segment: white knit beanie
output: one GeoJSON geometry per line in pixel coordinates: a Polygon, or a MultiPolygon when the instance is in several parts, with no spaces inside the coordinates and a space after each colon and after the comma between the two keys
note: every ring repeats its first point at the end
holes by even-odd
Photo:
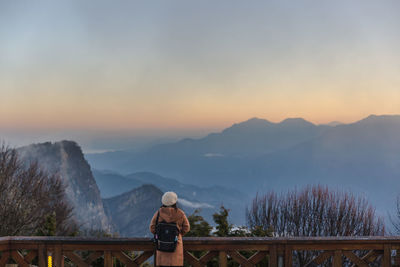
{"type": "Polygon", "coordinates": [[[170,206],[173,205],[177,202],[178,198],[176,193],[172,192],[165,192],[163,196],[162,197],[162,204],[166,206],[170,206]]]}

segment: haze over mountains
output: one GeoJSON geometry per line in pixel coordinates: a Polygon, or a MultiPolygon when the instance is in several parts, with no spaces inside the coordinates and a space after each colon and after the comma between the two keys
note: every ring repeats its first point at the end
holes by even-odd
{"type": "Polygon", "coordinates": [[[109,218],[112,218],[113,228],[118,231],[119,235],[127,237],[138,236],[150,236],[149,227],[149,223],[154,213],[160,206],[161,199],[163,192],[153,185],[143,185],[117,196],[103,200],[105,210],[109,218]]]}
{"type": "Polygon", "coordinates": [[[24,161],[38,160],[41,165],[49,171],[59,173],[65,184],[68,197],[75,209],[75,216],[82,225],[114,231],[123,236],[140,236],[149,235],[147,227],[153,213],[160,205],[160,198],[163,192],[172,190],[178,193],[180,200],[179,205],[189,214],[199,207],[208,221],[212,223],[212,214],[218,211],[221,204],[231,210],[231,222],[238,225],[245,224],[245,209],[255,195],[272,190],[283,191],[308,184],[326,184],[335,189],[351,191],[369,198],[370,202],[377,207],[379,214],[386,216],[388,212],[392,213],[400,187],[400,116],[372,116],[351,124],[315,125],[302,119],[287,119],[278,124],[260,119],[251,119],[200,139],[184,139],[178,142],[157,145],[135,152],[131,150],[85,155],[89,162],[85,158],[78,144],[71,141],[36,144],[19,148],[18,151],[24,161]]]}
{"type": "Polygon", "coordinates": [[[91,172],[90,166],[84,158],[80,147],[75,142],[67,141],[53,143],[47,142],[48,143],[35,144],[19,148],[18,152],[22,161],[29,162],[38,162],[42,168],[50,173],[58,174],[66,187],[66,195],[73,208],[74,217],[82,228],[88,228],[110,230],[110,220],[106,215],[104,209],[99,190],[91,172]]]}
{"type": "Polygon", "coordinates": [[[330,127],[326,126],[317,126],[302,119],[287,119],[280,123],[272,123],[266,120],[254,118],[242,123],[235,124],[219,133],[213,133],[201,139],[184,139],[175,143],[157,145],[138,153],[125,151],[112,152],[101,154],[87,154],[88,159],[96,169],[102,169],[117,170],[124,173],[130,173],[136,171],[152,171],[173,177],[193,182],[194,178],[201,178],[201,185],[206,181],[223,184],[226,172],[233,168],[241,169],[246,160],[285,149],[319,136],[330,127]],[[214,180],[217,168],[222,172],[217,174],[218,178],[214,180]]]}
{"type": "Polygon", "coordinates": [[[213,215],[224,202],[234,206],[230,217],[235,221],[244,222],[245,201],[246,196],[240,192],[219,187],[201,187],[181,183],[176,180],[148,172],[135,173],[125,176],[108,172],[92,171],[78,144],[72,141],[62,141],[54,143],[49,142],[29,145],[17,149],[21,160],[27,163],[37,161],[42,168],[51,173],[58,174],[65,186],[67,199],[73,208],[73,216],[83,230],[103,230],[107,232],[116,233],[121,236],[150,236],[148,225],[155,211],[160,207],[162,193],[171,190],[179,193],[179,206],[190,215],[195,209],[202,208],[202,213],[210,222],[213,215]]]}
{"type": "Polygon", "coordinates": [[[363,194],[371,200],[382,214],[392,210],[400,184],[400,116],[370,116],[352,124],[315,125],[302,119],[287,119],[278,124],[260,119],[253,119],[237,124],[218,133],[214,133],[200,139],[184,139],[178,142],[158,145],[140,152],[132,153],[128,151],[86,155],[93,168],[125,173],[148,171],[176,179],[181,182],[201,186],[217,185],[241,190],[251,195],[268,190],[283,190],[310,183],[328,184],[336,188],[352,191],[363,194]]]}
{"type": "Polygon", "coordinates": [[[72,141],[63,141],[54,143],[48,142],[26,146],[17,149],[21,160],[25,162],[38,162],[41,167],[50,173],[58,174],[65,186],[67,200],[73,208],[73,216],[82,230],[102,230],[108,233],[117,233],[122,236],[150,236],[148,225],[155,211],[160,205],[160,200],[162,195],[162,191],[153,185],[147,185],[137,186],[132,190],[128,188],[113,198],[105,199],[101,197],[100,192],[89,165],[85,159],[81,149],[78,144],[72,141]]]}
{"type": "MultiPolygon", "coordinates": [[[[175,179],[163,177],[154,173],[146,172],[133,173],[125,176],[107,171],[95,171],[93,173],[100,190],[103,198],[112,198],[133,189],[143,185],[150,184],[154,185],[163,192],[170,191],[178,192],[179,200],[179,206],[186,212],[190,214],[196,209],[200,209],[202,214],[208,221],[212,222],[212,214],[219,211],[220,206],[224,205],[231,210],[230,215],[230,219],[237,224],[245,224],[245,209],[250,200],[247,195],[237,190],[226,188],[222,186],[197,186],[189,184],[185,184],[180,182],[175,179]]],[[[160,206],[160,202],[158,202],[156,206],[160,206]]]]}

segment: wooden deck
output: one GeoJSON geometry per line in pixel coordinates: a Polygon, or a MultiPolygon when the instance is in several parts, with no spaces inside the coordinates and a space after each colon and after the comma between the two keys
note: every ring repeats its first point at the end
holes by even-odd
{"type": "MultiPolygon", "coordinates": [[[[312,258],[305,266],[317,266],[322,264],[331,265],[335,267],[344,266],[399,266],[398,256],[394,256],[396,250],[400,250],[400,237],[338,237],[258,238],[223,238],[210,237],[206,238],[184,238],[185,262],[195,267],[204,266],[211,260],[218,261],[219,266],[226,267],[228,260],[234,260],[242,266],[253,266],[263,260],[268,262],[267,266],[280,267],[300,266],[296,259],[296,255],[305,251],[311,252],[312,258]],[[203,255],[199,258],[194,256],[196,251],[204,251],[203,255]],[[249,251],[247,256],[242,255],[244,251],[249,251]]],[[[113,266],[113,258],[117,258],[127,266],[139,266],[150,258],[154,251],[154,246],[150,238],[93,238],[71,237],[0,237],[0,266],[4,266],[12,258],[19,266],[28,267],[34,262],[41,267],[47,266],[47,257],[51,254],[53,261],[53,266],[63,267],[65,261],[71,262],[76,266],[82,267],[91,266],[92,262],[100,258],[104,260],[104,266],[109,267],[113,266]],[[135,250],[134,254],[127,253],[135,250]]]]}

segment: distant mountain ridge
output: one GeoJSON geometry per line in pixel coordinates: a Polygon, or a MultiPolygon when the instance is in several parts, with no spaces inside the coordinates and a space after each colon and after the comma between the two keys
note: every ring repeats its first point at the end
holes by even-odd
{"type": "Polygon", "coordinates": [[[77,143],[73,141],[61,141],[53,143],[49,142],[31,145],[23,147],[17,149],[20,159],[28,164],[31,162],[38,162],[41,168],[50,173],[58,174],[66,188],[66,196],[73,208],[73,215],[80,226],[82,230],[102,230],[106,232],[116,232],[121,236],[131,237],[136,236],[144,236],[149,235],[148,224],[155,210],[160,206],[162,191],[153,185],[141,185],[137,184],[133,190],[125,190],[116,196],[109,198],[102,199],[96,182],[93,176],[90,166],[84,157],[81,149],[77,143]]]}
{"type": "Polygon", "coordinates": [[[181,182],[201,186],[217,185],[239,189],[251,194],[271,190],[284,190],[309,183],[322,183],[364,194],[370,198],[384,214],[393,208],[397,192],[400,192],[400,115],[372,115],[354,123],[333,125],[315,125],[302,119],[289,119],[277,123],[255,118],[234,125],[218,133],[213,133],[201,139],[184,139],[178,142],[159,145],[138,153],[131,153],[122,158],[115,158],[109,161],[111,155],[86,155],[95,169],[107,169],[125,173],[148,171],[158,173],[165,177],[173,177],[181,182]]]}
{"type": "Polygon", "coordinates": [[[107,214],[112,220],[114,225],[113,229],[118,229],[120,236],[131,237],[150,236],[149,225],[155,211],[160,207],[161,199],[163,192],[153,185],[143,185],[139,187],[114,197],[106,199],[103,199],[105,209],[107,214]]]}
{"type": "Polygon", "coordinates": [[[231,210],[230,217],[233,222],[237,224],[245,224],[245,209],[248,202],[248,196],[240,191],[218,186],[206,187],[208,186],[201,187],[182,183],[174,179],[163,177],[154,173],[146,172],[135,173],[124,176],[117,173],[93,170],[93,173],[100,190],[103,198],[111,198],[143,185],[150,184],[154,185],[163,192],[170,191],[175,191],[178,195],[180,207],[190,214],[196,209],[200,209],[203,216],[212,222],[212,214],[218,211],[221,205],[225,204],[225,206],[231,210]]]}
{"type": "Polygon", "coordinates": [[[279,123],[273,123],[262,119],[254,118],[241,123],[235,124],[219,133],[212,133],[203,138],[197,139],[184,139],[179,142],[156,145],[151,148],[138,153],[128,153],[118,152],[119,154],[123,153],[123,157],[117,157],[118,153],[95,154],[88,154],[87,158],[96,169],[103,170],[114,170],[126,174],[141,171],[150,171],[177,178],[184,178],[181,173],[174,171],[180,168],[193,170],[192,166],[185,166],[180,163],[189,161],[195,164],[195,170],[205,168],[214,157],[216,164],[223,164],[228,160],[230,165],[234,160],[234,165],[241,164],[241,159],[245,157],[254,157],[275,152],[275,151],[288,148],[301,142],[304,142],[320,135],[330,128],[329,126],[317,126],[303,119],[287,119],[279,123]]]}
{"type": "Polygon", "coordinates": [[[335,126],[315,125],[302,119],[289,119],[276,123],[254,118],[245,122],[236,124],[218,133],[214,133],[200,139],[184,139],[178,142],[158,145],[140,152],[122,151],[100,155],[87,155],[91,164],[100,169],[111,169],[111,171],[91,171],[91,167],[85,159],[79,146],[74,142],[70,141],[36,144],[20,148],[17,151],[25,162],[36,160],[49,171],[59,173],[67,187],[67,195],[75,208],[75,216],[80,222],[93,228],[114,229],[127,236],[148,234],[147,219],[160,204],[160,196],[162,192],[172,190],[178,192],[181,207],[189,213],[198,207],[202,208],[208,221],[212,221],[212,215],[221,204],[232,209],[231,215],[235,224],[244,224],[244,210],[250,203],[250,197],[271,190],[280,191],[308,184],[325,184],[341,190],[347,190],[366,196],[378,209],[378,213],[384,216],[393,211],[397,195],[400,190],[400,115],[382,116],[372,115],[364,119],[350,124],[340,124],[335,126]],[[106,198],[101,198],[100,192],[107,192],[106,198]],[[118,174],[121,169],[128,174],[118,174]],[[131,225],[136,225],[137,229],[132,229],[131,225]]]}
{"type": "Polygon", "coordinates": [[[279,123],[273,123],[262,119],[254,118],[241,123],[235,124],[219,133],[213,133],[201,139],[185,139],[180,142],[155,146],[144,153],[150,154],[159,153],[171,146],[182,153],[189,151],[196,152],[200,155],[204,155],[208,153],[219,154],[225,156],[241,157],[246,156],[254,156],[269,153],[285,147],[289,147],[300,142],[303,142],[319,135],[326,130],[326,126],[317,126],[303,119],[297,118],[287,119],[279,123]],[[272,143],[270,137],[276,137],[272,143]],[[279,135],[279,139],[276,138],[279,135]]]}
{"type": "Polygon", "coordinates": [[[58,174],[66,187],[66,196],[73,208],[74,217],[83,230],[100,230],[116,232],[121,236],[131,237],[136,236],[149,236],[148,225],[152,215],[160,207],[162,192],[174,190],[179,196],[179,206],[189,214],[199,207],[203,214],[211,223],[212,214],[216,212],[221,204],[225,203],[234,204],[231,215],[234,221],[243,221],[245,205],[239,201],[235,201],[234,196],[245,200],[245,195],[238,191],[226,189],[222,187],[199,187],[181,183],[176,180],[160,176],[154,173],[147,172],[135,173],[125,176],[108,172],[92,171],[90,166],[85,159],[81,149],[75,141],[62,141],[53,143],[49,142],[29,145],[17,149],[21,160],[27,163],[37,161],[41,167],[50,173],[58,174]],[[100,190],[107,193],[101,195],[100,190]]]}
{"type": "Polygon", "coordinates": [[[100,191],[102,198],[111,198],[131,190],[146,183],[140,180],[134,179],[135,178],[130,179],[125,176],[118,174],[114,172],[93,170],[93,174],[100,191]]]}

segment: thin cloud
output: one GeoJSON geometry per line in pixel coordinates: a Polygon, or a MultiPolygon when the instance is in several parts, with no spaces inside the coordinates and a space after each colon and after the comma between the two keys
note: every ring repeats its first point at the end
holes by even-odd
{"type": "Polygon", "coordinates": [[[193,202],[180,198],[178,202],[182,205],[191,208],[213,208],[215,207],[211,205],[206,203],[193,202]]]}

